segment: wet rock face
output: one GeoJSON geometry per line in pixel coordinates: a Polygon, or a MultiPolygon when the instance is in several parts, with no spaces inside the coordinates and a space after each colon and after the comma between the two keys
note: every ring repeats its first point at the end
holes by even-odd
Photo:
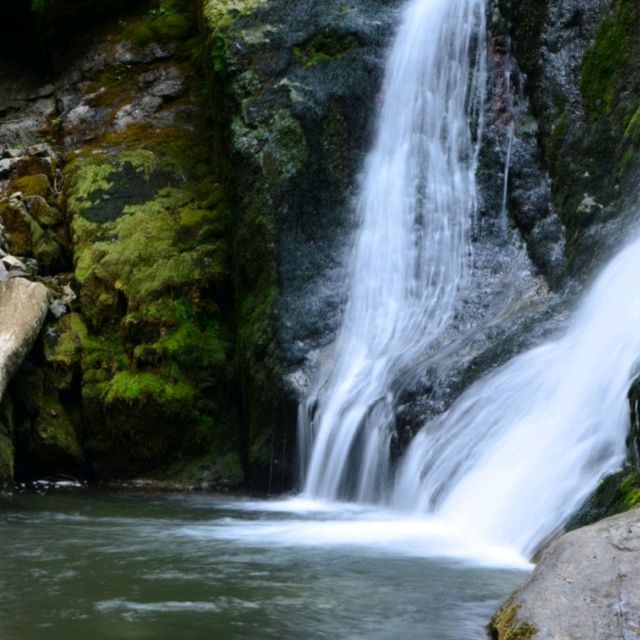
{"type": "Polygon", "coordinates": [[[539,128],[526,92],[526,81],[513,50],[513,41],[498,2],[494,1],[488,4],[488,42],[487,53],[489,76],[484,138],[480,158],[478,177],[482,198],[480,215],[486,217],[497,211],[502,213],[516,229],[525,242],[528,255],[537,269],[555,289],[560,286],[566,273],[565,231],[553,205],[552,186],[538,140],[539,128]]]}
{"type": "Polygon", "coordinates": [[[384,57],[400,3],[393,0],[368,2],[331,0],[320,5],[312,1],[238,2],[230,3],[208,0],[202,4],[214,91],[214,113],[223,132],[217,148],[235,182],[239,226],[235,244],[239,347],[251,442],[250,461],[274,482],[290,482],[297,402],[313,370],[313,353],[333,341],[345,295],[345,259],[354,223],[352,203],[357,189],[357,176],[372,135],[373,122],[384,57]]]}
{"type": "Polygon", "coordinates": [[[505,21],[504,27],[512,39],[512,49],[524,75],[524,92],[531,104],[537,122],[541,156],[551,180],[553,206],[565,228],[569,274],[582,277],[606,260],[633,230],[637,222],[638,147],[634,135],[634,119],[640,99],[640,82],[635,71],[640,55],[638,41],[639,17],[637,3],[625,1],[591,0],[584,2],[527,1],[517,2],[502,0],[497,3],[505,21]]]}
{"type": "Polygon", "coordinates": [[[637,637],[640,626],[640,584],[636,578],[640,560],[640,510],[636,509],[565,535],[554,542],[543,554],[531,577],[508,601],[493,618],[490,627],[493,638],[500,640],[511,638],[533,638],[537,640],[591,639],[608,640],[637,637]]]}

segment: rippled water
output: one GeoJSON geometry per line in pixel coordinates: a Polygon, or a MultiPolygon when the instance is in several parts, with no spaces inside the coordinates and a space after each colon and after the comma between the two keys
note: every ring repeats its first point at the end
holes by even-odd
{"type": "Polygon", "coordinates": [[[484,625],[497,606],[525,576],[524,565],[501,550],[480,546],[464,534],[447,531],[435,521],[400,518],[392,512],[296,502],[257,502],[185,495],[106,494],[86,491],[0,496],[0,636],[1,640],[112,639],[250,639],[285,638],[470,640],[485,637],[484,625]],[[463,559],[471,552],[476,560],[463,559]]]}

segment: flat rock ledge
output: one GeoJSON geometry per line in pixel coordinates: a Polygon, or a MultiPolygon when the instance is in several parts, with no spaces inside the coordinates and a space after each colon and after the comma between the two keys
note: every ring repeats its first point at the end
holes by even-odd
{"type": "Polygon", "coordinates": [[[14,278],[0,284],[0,400],[10,380],[22,363],[37,338],[46,317],[49,305],[47,288],[43,284],[36,282],[32,282],[23,278],[14,278]]]}
{"type": "Polygon", "coordinates": [[[489,626],[492,637],[497,640],[640,640],[640,509],[634,509],[564,535],[555,541],[543,554],[536,568],[526,583],[511,596],[494,617],[489,626]]]}

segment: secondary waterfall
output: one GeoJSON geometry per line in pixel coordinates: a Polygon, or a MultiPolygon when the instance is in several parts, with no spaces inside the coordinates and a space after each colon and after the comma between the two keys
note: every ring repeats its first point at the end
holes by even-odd
{"type": "Polygon", "coordinates": [[[317,497],[377,501],[384,494],[389,474],[389,441],[394,425],[394,381],[450,326],[467,273],[470,253],[469,228],[476,206],[475,170],[485,78],[485,9],[483,0],[412,0],[406,8],[387,63],[375,143],[366,161],[357,211],[359,226],[351,261],[348,305],[335,347],[334,359],[321,372],[320,381],[300,410],[300,443],[305,495],[317,497]]]}
{"type": "Polygon", "coordinates": [[[595,488],[602,475],[619,469],[626,455],[625,438],[629,428],[628,390],[640,363],[640,296],[637,289],[640,270],[640,238],[623,250],[603,271],[578,309],[564,336],[519,356],[468,389],[449,411],[425,426],[413,442],[400,470],[393,500],[395,506],[434,513],[446,520],[493,542],[508,545],[529,556],[539,543],[556,531],[595,488]]]}

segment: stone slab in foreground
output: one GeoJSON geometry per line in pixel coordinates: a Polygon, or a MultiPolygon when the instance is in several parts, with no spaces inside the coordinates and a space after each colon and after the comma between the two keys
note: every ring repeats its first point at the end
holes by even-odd
{"type": "Polygon", "coordinates": [[[503,605],[490,624],[491,635],[498,640],[631,640],[640,639],[640,509],[635,509],[563,535],[546,550],[528,581],[503,605]]]}
{"type": "Polygon", "coordinates": [[[17,370],[33,345],[43,325],[48,309],[48,291],[44,285],[21,278],[15,278],[0,284],[0,400],[10,380],[17,370]]]}

